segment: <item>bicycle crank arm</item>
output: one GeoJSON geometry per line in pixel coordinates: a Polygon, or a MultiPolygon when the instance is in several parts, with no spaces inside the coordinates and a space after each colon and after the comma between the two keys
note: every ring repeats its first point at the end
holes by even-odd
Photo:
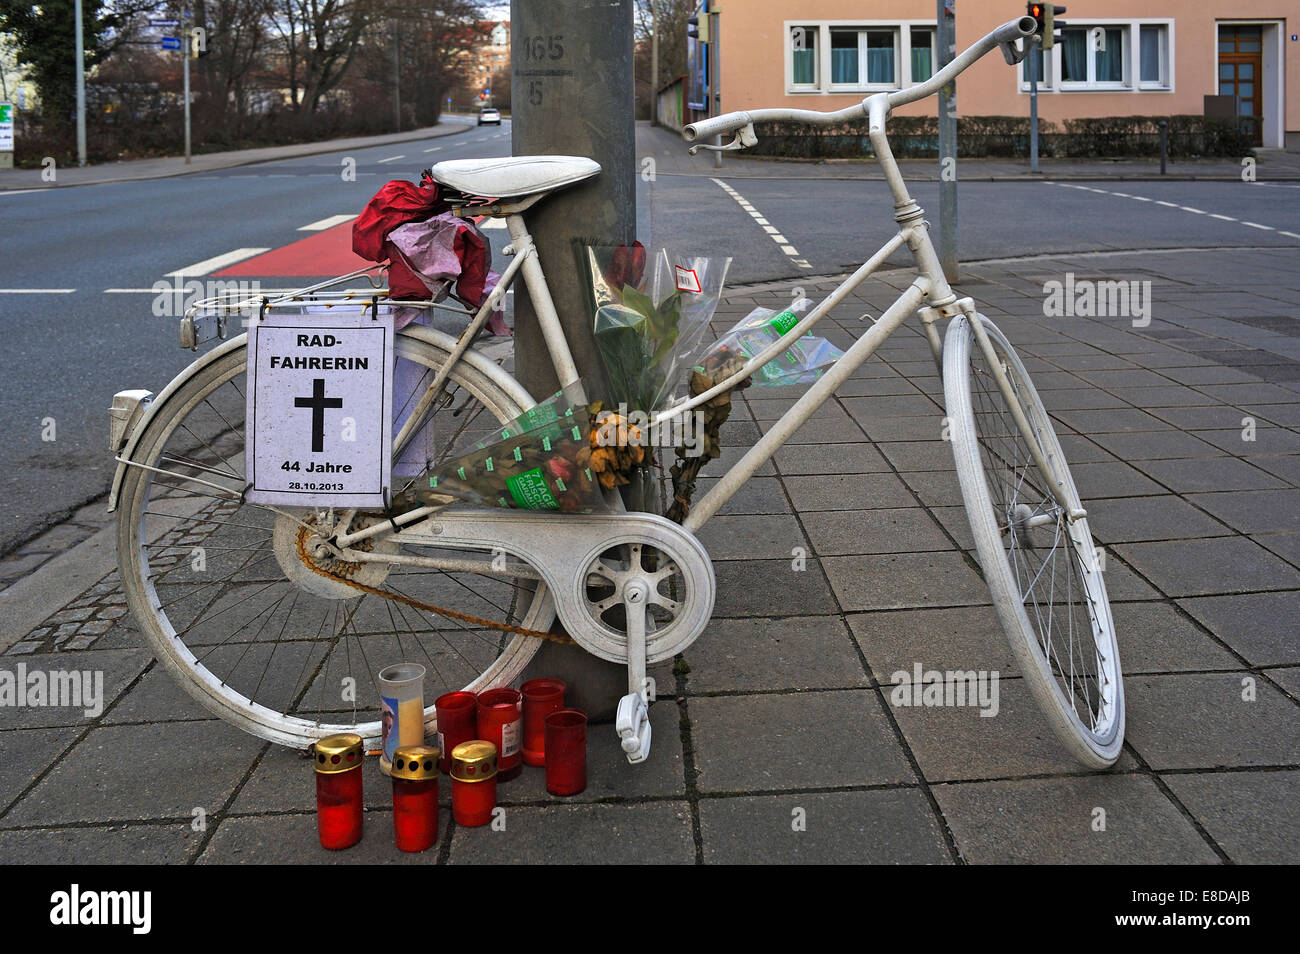
{"type": "MultiPolygon", "coordinates": [[[[667,519],[647,513],[567,515],[510,510],[462,508],[440,512],[380,538],[406,546],[489,552],[505,573],[506,557],[516,558],[536,571],[551,593],[561,623],[580,646],[597,656],[623,665],[629,662],[627,625],[610,611],[633,592],[644,593],[644,657],[637,660],[644,675],[644,665],[668,660],[691,644],[710,619],[717,584],[708,554],[692,534],[667,519]]],[[[433,566],[447,562],[444,558],[406,553],[365,554],[344,550],[343,559],[433,566]]]]}

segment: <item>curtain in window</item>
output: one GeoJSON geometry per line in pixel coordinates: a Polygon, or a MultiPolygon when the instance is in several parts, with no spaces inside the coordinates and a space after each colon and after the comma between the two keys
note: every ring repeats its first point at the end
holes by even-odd
{"type": "Polygon", "coordinates": [[[1105,49],[1095,51],[1096,82],[1121,82],[1123,78],[1122,60],[1123,52],[1122,30],[1107,28],[1105,32],[1105,49]]]}
{"type": "Polygon", "coordinates": [[[1140,78],[1142,82],[1161,82],[1160,55],[1161,38],[1159,27],[1147,26],[1140,27],[1140,78]]]}
{"type": "Polygon", "coordinates": [[[815,71],[815,51],[811,49],[793,51],[793,83],[798,84],[812,84],[816,82],[815,71]]]}
{"type": "Polygon", "coordinates": [[[894,49],[868,49],[867,69],[868,73],[868,82],[874,84],[891,84],[895,82],[894,56],[894,49]]]}
{"type": "MultiPolygon", "coordinates": [[[[918,47],[914,45],[911,51],[911,66],[912,82],[917,83],[929,79],[933,72],[931,49],[927,47],[918,47]]],[[[917,35],[913,33],[913,43],[917,42],[917,35]]]]}
{"type": "Polygon", "coordinates": [[[1062,80],[1069,82],[1085,82],[1087,78],[1086,58],[1087,54],[1087,42],[1086,33],[1082,30],[1063,30],[1061,46],[1062,52],[1062,80]]]}
{"type": "Polygon", "coordinates": [[[856,46],[852,48],[832,48],[831,53],[831,83],[859,83],[858,56],[858,50],[856,46]]]}

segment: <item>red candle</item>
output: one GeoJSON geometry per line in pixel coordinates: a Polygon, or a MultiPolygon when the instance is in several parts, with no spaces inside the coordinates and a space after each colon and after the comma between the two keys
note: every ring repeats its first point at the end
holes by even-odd
{"type": "Polygon", "coordinates": [[[363,826],[363,790],[362,786],[363,740],[356,734],[341,734],[322,739],[313,746],[317,795],[317,813],[319,837],[323,847],[332,850],[346,849],[361,840],[363,826]]]}
{"type": "Polygon", "coordinates": [[[473,740],[457,746],[451,758],[452,798],[453,816],[457,824],[466,827],[478,827],[490,823],[496,803],[496,791],[498,754],[495,744],[481,740],[473,740]]]}
{"type": "Polygon", "coordinates": [[[440,770],[445,773],[450,771],[451,752],[461,743],[478,737],[477,722],[477,697],[474,692],[458,691],[440,696],[435,702],[439,748],[441,752],[440,770]]]}
{"type": "Polygon", "coordinates": [[[440,752],[435,746],[400,746],[395,750],[392,762],[393,822],[397,847],[404,852],[422,852],[436,843],[438,827],[438,767],[440,752]]]}
{"type": "Polygon", "coordinates": [[[477,719],[477,737],[493,743],[499,752],[498,777],[500,781],[508,781],[518,776],[522,770],[521,742],[522,730],[521,695],[517,690],[510,688],[498,688],[480,694],[478,698],[477,719]]]}
{"type": "Polygon", "coordinates": [[[563,796],[578,794],[585,789],[587,782],[586,736],[587,716],[581,711],[574,709],[561,709],[549,714],[545,720],[546,788],[551,794],[563,796]]]}
{"type": "Polygon", "coordinates": [[[549,678],[537,678],[524,683],[521,690],[523,722],[522,757],[525,763],[532,766],[541,766],[545,764],[545,717],[552,712],[564,708],[564,695],[567,687],[562,680],[549,678]]]}

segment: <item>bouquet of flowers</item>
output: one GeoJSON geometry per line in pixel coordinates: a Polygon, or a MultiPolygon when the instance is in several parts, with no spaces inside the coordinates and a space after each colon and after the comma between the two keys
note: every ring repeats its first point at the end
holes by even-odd
{"type": "Polygon", "coordinates": [[[702,348],[709,323],[718,304],[730,258],[707,258],[670,255],[667,250],[657,255],[648,271],[645,251],[638,243],[633,247],[587,248],[595,340],[608,380],[611,408],[600,406],[593,411],[598,445],[610,446],[606,438],[613,434],[615,448],[633,437],[650,445],[640,454],[615,455],[617,466],[612,479],[615,486],[631,485],[627,505],[636,510],[657,511],[653,477],[654,449],[662,442],[650,422],[687,386],[686,375],[702,348]]]}

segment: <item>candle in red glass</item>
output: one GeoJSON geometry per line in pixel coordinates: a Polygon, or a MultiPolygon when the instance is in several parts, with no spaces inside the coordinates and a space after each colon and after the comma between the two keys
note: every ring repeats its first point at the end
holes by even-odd
{"type": "Polygon", "coordinates": [[[440,696],[435,702],[439,748],[442,754],[439,767],[442,772],[449,773],[451,752],[460,744],[478,737],[477,722],[477,695],[468,691],[457,691],[440,696]]]}
{"type": "Polygon", "coordinates": [[[577,709],[561,709],[549,714],[545,719],[546,787],[551,794],[564,796],[578,794],[585,789],[587,782],[587,763],[586,742],[587,716],[577,709]]]}
{"type": "Polygon", "coordinates": [[[495,744],[481,740],[473,740],[457,746],[451,756],[452,801],[453,815],[457,824],[466,827],[478,827],[490,823],[496,803],[496,788],[498,755],[495,744]]]}
{"type": "Polygon", "coordinates": [[[493,743],[498,748],[498,780],[508,781],[518,776],[522,770],[521,742],[522,730],[521,695],[517,690],[510,688],[500,688],[490,690],[479,695],[477,713],[477,737],[493,743]]]}
{"type": "Polygon", "coordinates": [[[564,708],[565,683],[559,679],[539,678],[524,683],[521,690],[523,722],[522,757],[525,763],[532,766],[541,766],[545,764],[545,717],[552,712],[564,708]]]}
{"type": "Polygon", "coordinates": [[[322,739],[313,746],[317,795],[317,813],[320,842],[325,849],[336,850],[347,848],[355,844],[361,839],[363,827],[363,791],[362,787],[363,739],[357,734],[341,734],[322,739]]]}
{"type": "Polygon", "coordinates": [[[404,852],[422,852],[436,843],[438,828],[438,766],[440,751],[434,746],[400,746],[395,750],[392,762],[393,822],[397,847],[404,852]]]}

